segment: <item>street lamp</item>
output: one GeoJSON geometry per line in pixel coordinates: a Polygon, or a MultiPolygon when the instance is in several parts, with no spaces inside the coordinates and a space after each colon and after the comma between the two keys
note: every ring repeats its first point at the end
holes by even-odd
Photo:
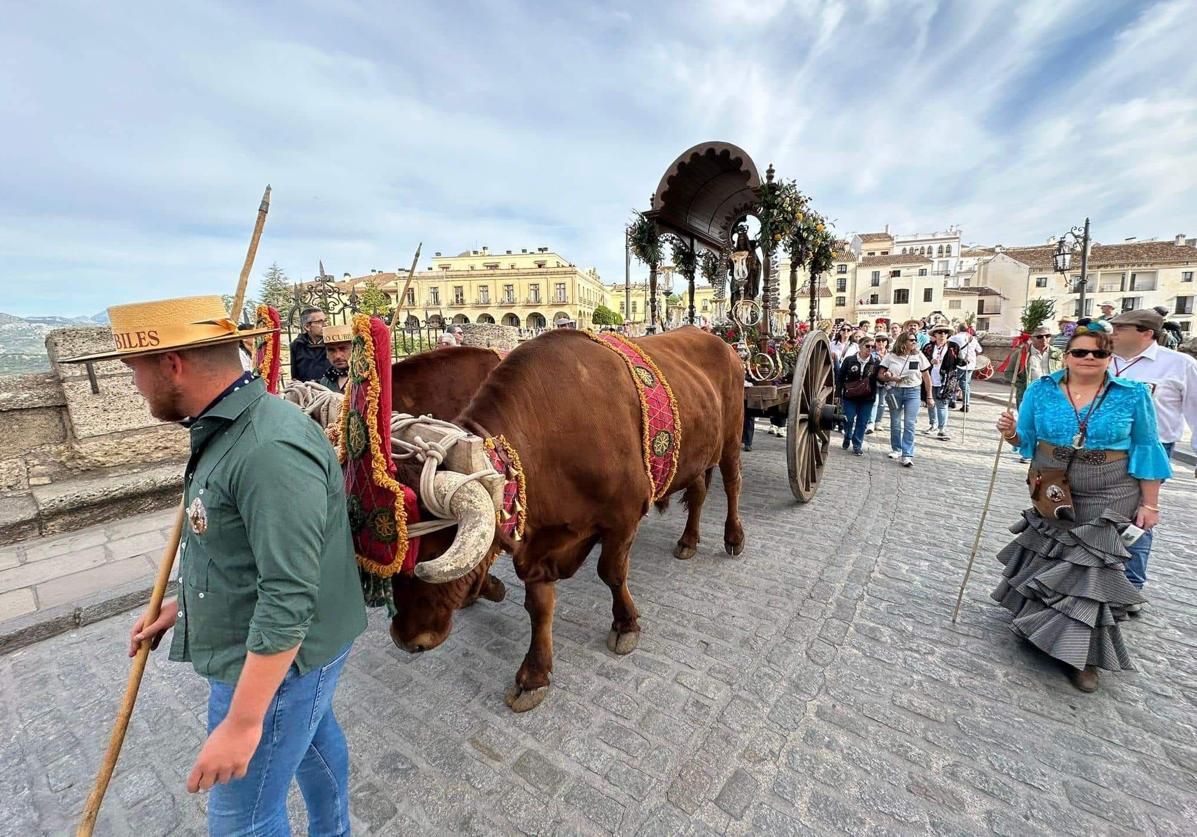
{"type": "Polygon", "coordinates": [[[1077,317],[1085,317],[1085,296],[1087,284],[1087,267],[1090,248],[1090,220],[1087,216],[1082,227],[1074,227],[1058,239],[1056,251],[1053,255],[1053,264],[1057,273],[1067,276],[1072,260],[1072,253],[1079,248],[1081,253],[1080,277],[1076,284],[1076,289],[1079,293],[1077,317]]]}

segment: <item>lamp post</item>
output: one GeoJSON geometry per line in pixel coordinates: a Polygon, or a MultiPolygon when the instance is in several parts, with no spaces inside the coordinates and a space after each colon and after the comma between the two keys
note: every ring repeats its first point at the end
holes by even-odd
{"type": "Polygon", "coordinates": [[[1077,317],[1082,317],[1086,315],[1085,306],[1085,299],[1087,283],[1087,266],[1090,248],[1090,219],[1086,217],[1082,228],[1074,226],[1071,230],[1059,238],[1056,250],[1053,256],[1054,267],[1057,272],[1066,276],[1071,263],[1072,253],[1079,247],[1081,254],[1080,276],[1076,286],[1079,293],[1077,317]]]}

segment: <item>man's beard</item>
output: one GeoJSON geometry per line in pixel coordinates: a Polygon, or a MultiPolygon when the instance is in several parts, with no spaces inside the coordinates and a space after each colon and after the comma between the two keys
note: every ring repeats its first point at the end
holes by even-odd
{"type": "Polygon", "coordinates": [[[160,380],[155,385],[151,393],[145,397],[151,415],[158,420],[166,422],[178,422],[188,417],[179,406],[182,400],[182,389],[178,385],[164,382],[160,380]]]}

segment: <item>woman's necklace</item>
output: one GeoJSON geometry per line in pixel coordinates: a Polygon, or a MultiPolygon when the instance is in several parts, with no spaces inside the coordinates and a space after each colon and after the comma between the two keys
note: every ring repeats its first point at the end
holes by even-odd
{"type": "MultiPolygon", "coordinates": [[[[1078,408],[1077,399],[1073,394],[1071,387],[1070,376],[1066,375],[1064,379],[1065,388],[1070,405],[1074,413],[1079,429],[1072,439],[1072,448],[1077,449],[1082,447],[1088,423],[1100,405],[1102,399],[1097,398],[1100,391],[1100,384],[1093,388],[1092,395],[1078,408]],[[1080,412],[1089,406],[1089,410],[1083,421],[1080,412]]],[[[1087,394],[1087,390],[1081,393],[1082,398],[1087,394]]]]}

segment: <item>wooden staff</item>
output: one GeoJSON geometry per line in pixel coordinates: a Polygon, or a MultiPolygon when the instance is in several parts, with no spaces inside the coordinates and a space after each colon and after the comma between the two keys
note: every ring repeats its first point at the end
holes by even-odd
{"type": "MultiPolygon", "coordinates": [[[[132,713],[151,648],[152,638],[147,638],[141,642],[128,677],[124,698],[113,727],[107,749],[76,833],[78,837],[91,837],[102,802],[117,762],[132,713]]],[[[143,626],[151,624],[157,619],[174,564],[181,537],[185,511],[184,501],[180,500],[170,537],[164,551],[148,606],[143,617],[143,626]]]]}
{"type": "Polygon", "coordinates": [[[399,321],[401,311],[403,307],[403,300],[406,299],[408,290],[413,280],[415,271],[422,247],[422,242],[420,242],[414,255],[408,274],[407,279],[401,294],[397,300],[390,325],[390,330],[392,337],[399,321]]]}
{"type": "MultiPolygon", "coordinates": [[[[966,587],[969,580],[986,520],[994,488],[1002,450],[1005,439],[1000,433],[982,512],[964,575],[951,621],[954,625],[957,621],[966,587]]],[[[1025,342],[1021,347],[1018,362],[1011,375],[1011,383],[1005,410],[1010,411],[1014,403],[1017,377],[1025,362],[1028,346],[1025,342]]]]}
{"type": "Polygon", "coordinates": [[[247,287],[248,280],[256,255],[259,242],[269,208],[271,189],[269,183],[265,189],[259,209],[254,229],[235,293],[230,316],[235,323],[239,318],[247,287]]]}

